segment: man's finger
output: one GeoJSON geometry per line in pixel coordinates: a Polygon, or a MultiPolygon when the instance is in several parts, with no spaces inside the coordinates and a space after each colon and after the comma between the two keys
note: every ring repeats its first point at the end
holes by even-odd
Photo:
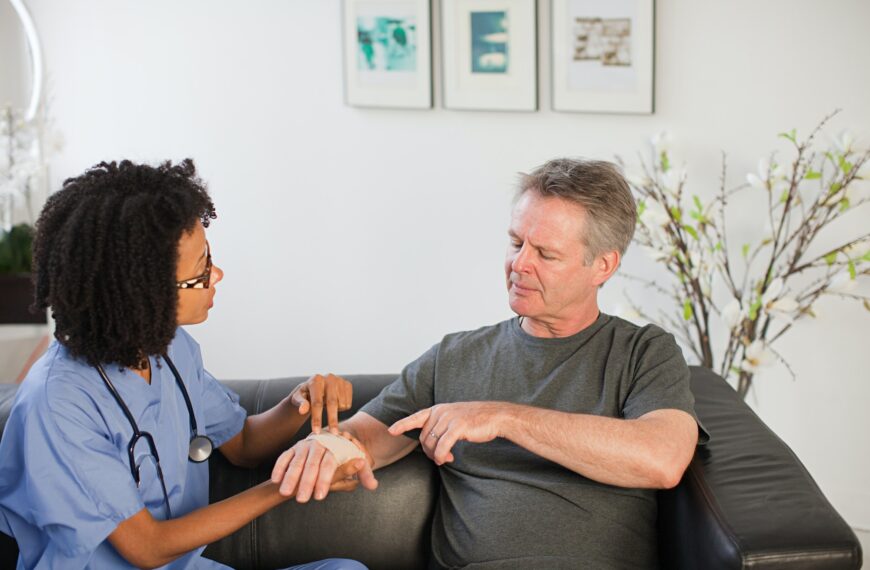
{"type": "Polygon", "coordinates": [[[271,475],[271,481],[276,484],[280,483],[281,480],[287,469],[295,453],[295,449],[291,448],[280,455],[276,462],[271,475]]]}
{"type": "Polygon", "coordinates": [[[300,448],[295,454],[284,476],[279,489],[280,494],[286,496],[292,496],[297,489],[297,485],[302,474],[308,450],[307,448],[300,448]]]}
{"type": "Polygon", "coordinates": [[[461,439],[459,430],[449,428],[439,438],[433,454],[433,459],[437,465],[441,465],[452,460],[452,449],[456,442],[461,439]]]}
{"type": "Polygon", "coordinates": [[[336,468],[334,456],[331,452],[327,452],[326,448],[319,444],[313,443],[309,448],[308,456],[305,462],[304,470],[301,475],[296,493],[296,500],[300,503],[305,503],[310,499],[321,470],[326,469],[331,470],[328,474],[331,478],[332,472],[336,468]]]}
{"type": "Polygon", "coordinates": [[[429,417],[432,408],[426,408],[396,422],[388,428],[389,433],[394,436],[402,434],[410,430],[420,428],[425,424],[429,417]]]}
{"type": "MultiPolygon", "coordinates": [[[[327,461],[327,457],[324,457],[319,475],[318,475],[314,489],[314,499],[321,500],[325,498],[329,492],[333,482],[349,478],[357,471],[344,467],[353,462],[348,462],[334,470],[334,473],[330,473],[329,470],[323,468],[327,461]]],[[[331,453],[327,455],[333,455],[331,453]]]]}

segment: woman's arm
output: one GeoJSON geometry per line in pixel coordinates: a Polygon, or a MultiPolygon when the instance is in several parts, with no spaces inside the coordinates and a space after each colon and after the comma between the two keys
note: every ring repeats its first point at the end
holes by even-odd
{"type": "Polygon", "coordinates": [[[226,458],[235,465],[243,467],[254,467],[264,460],[275,457],[289,446],[290,441],[310,415],[313,430],[316,434],[321,429],[324,406],[326,408],[329,428],[333,433],[338,433],[338,412],[349,409],[352,401],[352,385],[342,378],[330,374],[326,376],[315,375],[299,385],[285,398],[272,408],[264,412],[247,418],[241,431],[219,448],[226,458]]]}
{"type": "MultiPolygon", "coordinates": [[[[225,537],[294,495],[281,495],[278,491],[279,485],[267,481],[234,496],[177,518],[164,521],[155,520],[146,508],[121,523],[107,538],[117,551],[132,565],[142,568],[154,568],[162,566],[190,551],[225,537]]],[[[357,459],[338,467],[332,480],[330,491],[353,491],[359,483],[352,478],[365,464],[365,460],[357,459]]],[[[336,461],[331,453],[324,453],[322,461],[325,467],[336,461]]]]}

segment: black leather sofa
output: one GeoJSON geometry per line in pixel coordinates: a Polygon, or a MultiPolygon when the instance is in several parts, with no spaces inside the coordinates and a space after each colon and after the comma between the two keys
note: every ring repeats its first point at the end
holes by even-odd
{"type": "MultiPolygon", "coordinates": [[[[692,385],[698,415],[713,438],[705,448],[700,448],[678,488],[660,493],[658,519],[661,569],[806,569],[861,568],[862,556],[859,540],[818,489],[817,485],[792,451],[743,403],[724,380],[703,368],[692,368],[692,385]]],[[[231,536],[208,547],[206,555],[238,569],[277,568],[328,557],[356,558],[374,569],[426,569],[429,549],[429,527],[437,493],[438,470],[423,454],[416,452],[377,473],[381,485],[376,492],[359,491],[332,495],[325,501],[299,505],[291,501],[262,516],[231,536]]],[[[218,454],[211,459],[211,497],[214,502],[268,478],[271,464],[254,470],[235,469],[218,454]]],[[[291,390],[302,378],[261,381],[231,381],[226,383],[240,394],[243,406],[252,413],[270,407],[291,390]]],[[[354,384],[354,410],[377,394],[394,377],[385,375],[347,376],[354,384]]],[[[14,568],[18,550],[12,540],[0,533],[0,568],[14,568]]],[[[0,428],[4,428],[14,394],[14,386],[0,385],[0,428]]]]}

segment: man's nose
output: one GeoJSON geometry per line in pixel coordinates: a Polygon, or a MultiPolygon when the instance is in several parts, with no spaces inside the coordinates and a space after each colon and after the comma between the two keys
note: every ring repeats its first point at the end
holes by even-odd
{"type": "Polygon", "coordinates": [[[532,259],[532,254],[527,244],[523,244],[520,250],[515,255],[510,266],[514,272],[521,273],[527,273],[530,271],[532,259]]]}

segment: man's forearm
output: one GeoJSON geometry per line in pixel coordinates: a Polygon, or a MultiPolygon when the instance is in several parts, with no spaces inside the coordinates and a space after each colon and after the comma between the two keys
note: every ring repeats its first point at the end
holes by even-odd
{"type": "Polygon", "coordinates": [[[348,432],[359,440],[372,460],[372,469],[377,469],[390,464],[400,459],[412,451],[418,445],[417,441],[404,436],[393,436],[387,430],[387,426],[364,412],[359,412],[351,418],[340,424],[340,430],[348,432]]]}
{"type": "MultiPolygon", "coordinates": [[[[685,435],[685,422],[669,413],[676,410],[660,410],[636,420],[618,419],[585,414],[575,414],[508,403],[504,403],[496,417],[499,435],[532,452],[596,481],[618,486],[638,488],[668,488],[677,484],[691,457],[691,451],[687,451],[687,443],[692,434],[685,435]]],[[[697,438],[697,429],[692,420],[692,427],[697,438]]],[[[695,443],[691,441],[688,445],[693,451],[695,443]]]]}

